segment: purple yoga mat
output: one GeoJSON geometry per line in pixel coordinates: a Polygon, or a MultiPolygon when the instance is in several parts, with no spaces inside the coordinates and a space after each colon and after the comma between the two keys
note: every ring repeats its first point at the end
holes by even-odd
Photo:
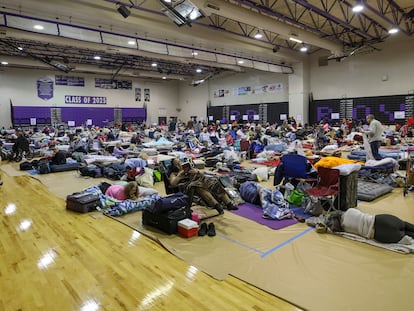
{"type": "MultiPolygon", "coordinates": [[[[294,224],[299,222],[295,219],[291,219],[277,220],[267,219],[263,218],[263,211],[261,207],[254,205],[250,203],[245,203],[238,206],[239,210],[232,210],[233,213],[251,220],[266,226],[272,229],[277,230],[287,227],[294,224]]],[[[296,207],[291,208],[297,216],[301,216],[307,218],[304,214],[299,211],[303,210],[303,209],[296,207]]]]}

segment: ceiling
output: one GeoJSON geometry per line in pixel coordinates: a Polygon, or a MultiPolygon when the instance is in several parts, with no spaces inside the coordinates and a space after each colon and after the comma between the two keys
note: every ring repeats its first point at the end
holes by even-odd
{"type": "MultiPolygon", "coordinates": [[[[369,49],[377,50],[377,44],[385,42],[390,35],[388,31],[395,26],[398,30],[397,36],[411,36],[414,31],[414,4],[412,0],[363,0],[364,10],[358,13],[353,13],[352,8],[358,1],[350,0],[191,0],[205,16],[179,28],[163,11],[162,0],[20,0],[0,0],[0,61],[7,61],[12,67],[57,69],[66,72],[76,72],[110,74],[114,78],[118,76],[140,76],[148,78],[183,79],[195,83],[225,72],[245,72],[251,70],[258,70],[282,73],[291,73],[293,64],[301,61],[309,55],[317,52],[333,58],[355,55],[369,49]],[[121,5],[128,10],[125,18],[118,10],[121,5]],[[44,30],[36,30],[32,27],[37,24],[45,25],[44,30]],[[253,36],[259,32],[263,35],[259,40],[253,36]],[[299,50],[304,46],[309,49],[304,53],[299,50]],[[291,41],[291,37],[298,39],[303,43],[291,41]],[[99,54],[100,60],[94,59],[99,54]]],[[[184,0],[172,0],[170,5],[174,5],[184,0]]]]}

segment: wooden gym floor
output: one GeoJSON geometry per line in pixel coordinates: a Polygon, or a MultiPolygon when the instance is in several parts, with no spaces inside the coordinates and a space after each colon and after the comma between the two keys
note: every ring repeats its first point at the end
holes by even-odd
{"type": "MultiPolygon", "coordinates": [[[[96,214],[77,214],[65,211],[65,201],[55,196],[38,180],[27,175],[12,176],[0,171],[4,184],[0,188],[1,225],[0,230],[0,310],[154,310],[300,310],[294,306],[272,295],[232,277],[228,278],[224,281],[218,281],[180,260],[152,240],[110,218],[96,214]]],[[[63,178],[61,173],[47,175],[48,183],[54,181],[58,188],[64,185],[68,189],[83,189],[82,181],[78,178],[63,178]]]]}

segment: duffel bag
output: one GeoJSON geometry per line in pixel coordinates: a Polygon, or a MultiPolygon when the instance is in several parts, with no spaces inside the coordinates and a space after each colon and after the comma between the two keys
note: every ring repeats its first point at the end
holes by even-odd
{"type": "Polygon", "coordinates": [[[148,208],[152,213],[157,213],[159,214],[164,213],[168,211],[175,210],[179,209],[183,207],[187,207],[189,204],[189,196],[181,192],[179,192],[165,197],[161,197],[157,200],[155,201],[153,205],[148,208]]]}
{"type": "Polygon", "coordinates": [[[154,213],[148,208],[143,211],[142,217],[142,221],[143,225],[150,226],[158,229],[168,234],[173,234],[177,233],[178,229],[178,221],[188,218],[191,218],[191,209],[185,207],[177,209],[168,211],[164,213],[154,213]]]}

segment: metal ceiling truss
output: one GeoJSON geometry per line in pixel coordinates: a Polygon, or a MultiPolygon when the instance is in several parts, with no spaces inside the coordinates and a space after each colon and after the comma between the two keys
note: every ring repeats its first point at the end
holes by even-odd
{"type": "Polygon", "coordinates": [[[92,65],[97,67],[114,71],[114,74],[118,75],[121,69],[125,68],[140,71],[149,71],[156,72],[167,75],[189,75],[193,76],[196,68],[201,69],[204,74],[210,72],[217,72],[216,68],[200,65],[177,63],[160,59],[143,57],[134,55],[116,54],[88,49],[83,49],[74,47],[70,48],[49,43],[45,43],[34,41],[13,39],[11,38],[0,39],[0,50],[6,51],[8,55],[17,56],[29,56],[33,58],[49,65],[56,69],[67,72],[71,70],[70,64],[67,66],[67,70],[62,70],[62,67],[56,66],[56,63],[71,64],[79,64],[92,65]],[[155,61],[158,63],[156,69],[150,65],[155,61]],[[97,54],[102,58],[98,60],[93,59],[97,54]],[[20,51],[18,47],[24,48],[20,51]]]}
{"type": "MultiPolygon", "coordinates": [[[[328,38],[336,42],[341,42],[346,50],[360,45],[366,42],[370,44],[381,42],[388,36],[388,28],[363,12],[356,14],[352,12],[353,3],[346,0],[321,0],[317,1],[297,0],[227,0],[229,2],[268,16],[315,34],[322,38],[328,38]]],[[[290,50],[298,50],[298,45],[281,38],[277,33],[255,27],[247,22],[234,20],[221,16],[217,13],[193,23],[199,26],[207,27],[234,35],[238,35],[281,47],[290,50]],[[257,31],[261,31],[265,36],[261,39],[252,38],[257,31]]],[[[408,19],[405,12],[392,0],[376,0],[377,8],[364,3],[367,9],[388,23],[398,25],[408,35],[413,33],[413,24],[408,19]]],[[[153,10],[146,9],[140,6],[129,4],[130,9],[142,10],[156,14],[161,13],[153,10]]],[[[309,54],[320,49],[316,47],[309,46],[309,54]]],[[[116,0],[103,0],[107,2],[120,3],[116,0]]]]}
{"type": "Polygon", "coordinates": [[[383,19],[388,23],[397,27],[403,32],[407,35],[412,35],[414,32],[414,25],[410,18],[407,14],[395,1],[391,0],[376,0],[377,8],[370,5],[365,5],[367,9],[368,9],[383,19]]]}
{"type": "MultiPolygon", "coordinates": [[[[346,55],[361,49],[383,41],[389,36],[388,30],[393,26],[397,26],[405,35],[412,35],[414,31],[413,17],[406,12],[407,8],[403,8],[399,5],[397,0],[364,0],[365,11],[355,14],[352,10],[355,0],[221,0],[216,2],[219,8],[221,3],[233,5],[266,17],[287,25],[293,31],[305,31],[318,39],[327,39],[328,44],[334,42],[346,55]]],[[[286,34],[282,35],[276,32],[281,30],[275,27],[270,30],[257,28],[260,23],[255,24],[254,20],[239,20],[232,14],[230,18],[220,15],[220,9],[206,17],[193,22],[194,25],[249,39],[263,47],[269,46],[275,52],[281,48],[297,51],[302,44],[293,42],[288,39],[286,34]],[[253,37],[259,30],[263,36],[260,40],[253,37]]],[[[130,68],[139,70],[160,71],[159,68],[151,68],[150,64],[153,59],[138,56],[124,55],[115,52],[107,53],[100,51],[102,58],[97,64],[118,72],[124,68],[130,68]]],[[[33,53],[42,57],[48,54],[61,61],[65,58],[70,61],[91,64],[90,58],[96,51],[76,49],[67,49],[62,53],[62,46],[44,46],[39,42],[34,43],[39,45],[38,49],[28,42],[19,42],[31,48],[33,53]],[[87,55],[87,59],[83,59],[75,55],[87,55]]],[[[115,0],[100,0],[117,5],[124,5],[131,10],[138,10],[164,18],[164,14],[153,6],[153,2],[144,0],[125,1],[115,0]]],[[[176,63],[158,58],[157,62],[170,66],[168,72],[176,74],[189,73],[190,67],[184,63],[176,63]]],[[[217,53],[226,56],[239,57],[253,61],[267,63],[267,61],[242,57],[236,52],[227,53],[223,51],[217,53]]],[[[308,53],[313,53],[320,50],[325,45],[313,46],[304,41],[308,48],[308,53]]],[[[134,38],[167,45],[167,52],[169,43],[161,40],[149,40],[145,38],[134,38]]],[[[213,64],[211,67],[205,66],[201,69],[208,71],[214,71],[213,64]]],[[[194,49],[208,53],[216,52],[204,50],[193,45],[194,49]]],[[[174,45],[181,48],[191,49],[190,46],[174,45]]],[[[269,65],[284,66],[284,64],[268,63],[269,65]]]]}
{"type": "Polygon", "coordinates": [[[282,1],[269,1],[263,0],[259,1],[249,0],[230,0],[233,2],[261,13],[281,20],[318,35],[322,38],[330,38],[333,40],[342,42],[346,46],[353,47],[357,45],[362,41],[377,42],[383,41],[388,35],[388,29],[383,26],[373,19],[365,14],[354,14],[352,11],[352,4],[345,0],[320,0],[319,5],[312,4],[304,0],[283,0],[284,13],[281,13],[281,9],[276,7],[277,4],[280,7],[282,1]],[[333,12],[341,12],[339,16],[333,14],[333,12]]]}

